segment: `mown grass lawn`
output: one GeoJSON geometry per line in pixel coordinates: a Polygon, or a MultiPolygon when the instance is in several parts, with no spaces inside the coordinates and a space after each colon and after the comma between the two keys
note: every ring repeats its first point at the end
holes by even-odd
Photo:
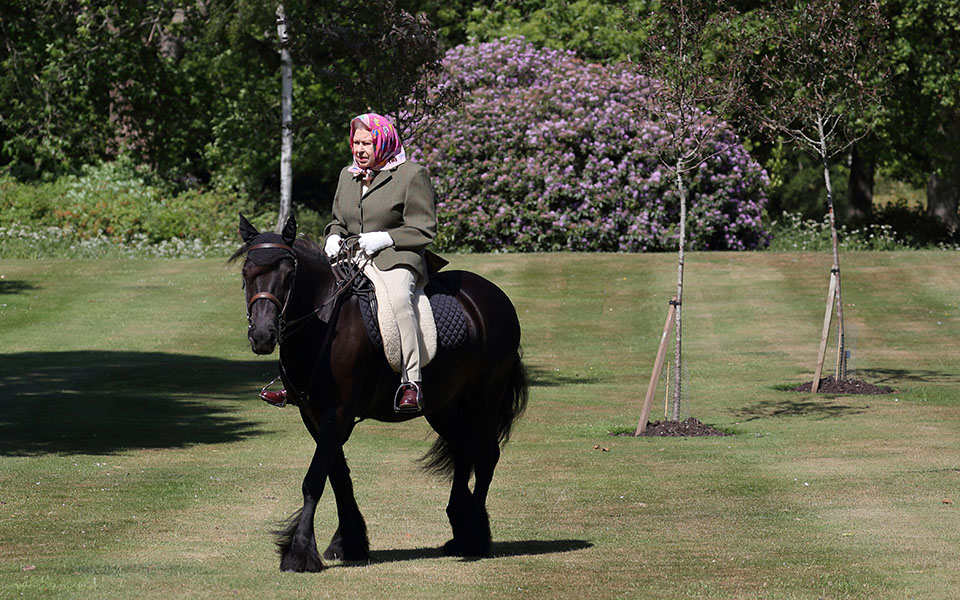
{"type": "MultiPolygon", "coordinates": [[[[248,349],[238,267],[215,261],[0,261],[0,598],[22,598],[382,598],[952,598],[960,588],[960,254],[938,252],[846,253],[842,259],[845,308],[857,376],[897,389],[888,396],[816,396],[777,389],[812,378],[829,270],[829,256],[816,254],[734,253],[691,254],[687,263],[684,342],[687,365],[687,414],[735,435],[719,438],[655,439],[611,436],[634,429],[675,280],[673,255],[453,255],[451,267],[475,270],[504,287],[519,309],[532,388],[529,408],[502,457],[489,500],[495,557],[469,562],[441,556],[438,548],[450,536],[444,509],[448,485],[418,471],[414,461],[433,440],[427,423],[359,425],[346,450],[370,532],[374,562],[360,567],[333,562],[322,574],[281,574],[268,531],[300,505],[300,483],[313,449],[295,409],[275,410],[256,399],[256,391],[276,373],[275,357],[257,358],[248,349]]],[[[324,497],[317,515],[318,544],[324,545],[335,527],[333,497],[324,497]]]]}

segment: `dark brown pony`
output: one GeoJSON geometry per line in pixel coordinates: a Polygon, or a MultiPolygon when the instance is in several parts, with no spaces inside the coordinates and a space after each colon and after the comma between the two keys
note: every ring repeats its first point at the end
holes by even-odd
{"type": "Polygon", "coordinates": [[[369,340],[356,297],[338,285],[330,263],[316,243],[296,238],[296,223],[291,217],[281,234],[258,232],[241,214],[239,232],[244,244],[232,258],[244,256],[243,277],[248,309],[248,338],[255,354],[270,354],[279,342],[282,379],[292,404],[298,405],[304,423],[317,445],[302,486],[303,505],[277,533],[282,571],[318,571],[323,567],[314,536],[314,513],[328,477],[335,495],[339,525],[323,557],[351,561],[369,561],[369,544],[364,520],[356,502],[343,448],[357,422],[364,419],[398,422],[423,415],[440,436],[421,461],[425,469],[452,478],[452,489],[446,510],[454,535],[444,546],[445,555],[488,556],[492,547],[486,499],[500,451],[527,402],[527,380],[520,354],[520,327],[514,307],[505,294],[492,283],[470,272],[452,271],[434,275],[432,280],[453,294],[464,309],[468,330],[467,341],[454,351],[440,353],[423,371],[425,405],[422,413],[394,413],[393,402],[400,379],[369,340]],[[473,491],[468,485],[472,473],[475,477],[473,491]]]}

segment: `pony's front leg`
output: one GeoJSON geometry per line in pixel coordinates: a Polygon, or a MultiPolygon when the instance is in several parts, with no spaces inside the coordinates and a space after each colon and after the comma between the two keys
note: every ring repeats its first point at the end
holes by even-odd
{"type": "Polygon", "coordinates": [[[369,544],[365,522],[356,502],[352,481],[343,451],[342,446],[332,464],[329,476],[332,488],[335,493],[339,524],[330,544],[324,553],[323,557],[328,560],[337,559],[348,561],[369,561],[369,544]]]}
{"type": "Polygon", "coordinates": [[[324,444],[318,443],[311,463],[302,485],[304,503],[302,508],[289,519],[282,530],[278,531],[277,545],[282,558],[280,566],[282,571],[306,572],[319,572],[323,566],[316,544],[314,530],[314,517],[317,503],[323,492],[331,462],[334,457],[333,451],[324,444]]]}

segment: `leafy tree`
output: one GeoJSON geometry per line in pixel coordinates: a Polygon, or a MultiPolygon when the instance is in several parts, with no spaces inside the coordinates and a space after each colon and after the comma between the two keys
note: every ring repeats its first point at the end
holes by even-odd
{"type": "Polygon", "coordinates": [[[960,19],[960,0],[884,0],[879,4],[890,25],[884,40],[888,53],[891,92],[885,102],[882,121],[877,130],[879,140],[877,158],[894,177],[919,185],[927,185],[928,212],[939,217],[950,227],[957,228],[960,202],[960,106],[960,19]]]}
{"type": "Polygon", "coordinates": [[[654,101],[638,107],[645,116],[658,124],[666,138],[666,143],[660,146],[659,159],[676,186],[680,205],[675,323],[675,371],[672,420],[679,421],[682,386],[682,324],[687,211],[690,177],[723,150],[712,143],[712,138],[725,125],[718,115],[728,114],[740,100],[744,89],[742,54],[732,54],[721,59],[710,55],[711,42],[735,20],[730,12],[713,11],[708,4],[697,0],[661,0],[659,8],[648,15],[645,29],[649,32],[638,69],[652,82],[654,101]]]}
{"type": "Polygon", "coordinates": [[[14,0],[3,5],[0,21],[0,57],[5,75],[0,85],[0,93],[5,105],[0,123],[0,163],[5,171],[27,178],[76,170],[80,165],[115,155],[124,146],[162,169],[176,168],[196,157],[196,153],[186,157],[177,153],[186,143],[195,147],[205,112],[197,94],[187,93],[193,73],[188,64],[181,68],[178,45],[166,32],[182,25],[174,23],[176,13],[171,6],[156,2],[126,3],[111,5],[75,1],[51,3],[34,0],[14,0]]]}
{"type": "Polygon", "coordinates": [[[490,41],[504,37],[511,38],[522,37],[527,41],[541,47],[574,51],[584,59],[605,63],[613,63],[635,57],[641,52],[643,25],[632,20],[632,15],[645,11],[653,3],[642,0],[494,0],[490,6],[476,6],[469,12],[465,27],[468,36],[479,41],[490,41]]]}
{"type": "MultiPolygon", "coordinates": [[[[148,164],[182,188],[208,183],[216,187],[240,191],[250,197],[276,198],[279,172],[278,133],[280,126],[279,42],[275,27],[277,0],[208,0],[187,4],[174,0],[155,0],[109,5],[80,1],[50,3],[39,0],[14,0],[0,7],[0,61],[7,75],[0,82],[0,143],[0,168],[21,178],[54,177],[124,153],[148,164]]],[[[301,197],[323,207],[330,200],[339,170],[346,161],[345,128],[350,117],[371,107],[398,114],[403,92],[417,91],[416,80],[439,53],[428,20],[398,10],[390,0],[328,2],[289,0],[283,3],[291,23],[291,53],[297,66],[291,127],[297,151],[291,164],[301,197]],[[372,82],[373,68],[393,79],[372,82]],[[355,36],[348,46],[338,31],[355,36]]]]}
{"type": "Polygon", "coordinates": [[[398,7],[412,14],[424,13],[428,16],[435,29],[441,48],[444,52],[452,48],[469,42],[468,32],[469,18],[473,11],[483,12],[492,10],[492,5],[497,0],[398,0],[398,7]]]}
{"type": "MultiPolygon", "coordinates": [[[[867,129],[859,119],[880,106],[883,74],[878,33],[885,25],[876,4],[850,4],[837,0],[808,0],[797,6],[780,3],[761,13],[760,46],[765,48],[765,54],[756,75],[767,92],[763,100],[748,107],[748,112],[761,129],[775,136],[781,136],[810,152],[822,162],[832,240],[831,302],[836,301],[838,324],[837,379],[845,379],[845,352],[839,252],[829,161],[867,133],[867,129]]],[[[814,393],[819,383],[821,357],[813,382],[814,393]]]]}
{"type": "Polygon", "coordinates": [[[301,48],[304,54],[315,66],[323,58],[334,58],[322,72],[324,77],[335,84],[335,89],[354,114],[371,111],[391,116],[405,142],[414,142],[421,126],[429,122],[425,117],[444,111],[460,101],[454,90],[435,86],[442,69],[442,51],[436,31],[424,13],[414,15],[398,7],[393,0],[373,0],[364,2],[341,2],[326,22],[315,22],[307,32],[308,39],[323,40],[301,48]]]}

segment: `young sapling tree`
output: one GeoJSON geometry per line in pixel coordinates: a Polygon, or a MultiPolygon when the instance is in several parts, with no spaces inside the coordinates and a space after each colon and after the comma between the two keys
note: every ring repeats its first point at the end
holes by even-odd
{"type": "Polygon", "coordinates": [[[684,270],[688,199],[688,177],[702,165],[725,151],[727,146],[717,142],[716,130],[725,125],[721,117],[731,112],[743,94],[745,69],[741,68],[742,54],[717,51],[725,46],[719,41],[735,20],[736,13],[729,10],[715,10],[713,4],[697,0],[663,0],[657,10],[646,15],[644,54],[637,61],[639,71],[648,78],[653,89],[652,101],[637,108],[644,118],[656,122],[667,142],[660,145],[659,160],[675,182],[679,200],[677,286],[675,304],[675,343],[672,420],[679,421],[682,386],[682,322],[684,291],[684,270]]]}
{"type": "MultiPolygon", "coordinates": [[[[836,304],[838,345],[836,379],[846,380],[846,358],[839,250],[833,189],[829,169],[830,159],[845,151],[869,132],[869,125],[863,121],[864,115],[874,113],[881,101],[885,76],[878,34],[885,26],[878,4],[874,2],[843,2],[839,0],[808,0],[800,3],[779,1],[771,7],[760,11],[756,43],[744,45],[748,52],[762,51],[761,59],[755,62],[752,74],[760,84],[762,99],[745,103],[749,121],[772,137],[783,139],[813,153],[822,162],[832,243],[831,291],[824,323],[824,343],[830,322],[831,302],[836,304]]],[[[818,388],[825,346],[822,342],[812,389],[815,394],[818,388]]]]}

